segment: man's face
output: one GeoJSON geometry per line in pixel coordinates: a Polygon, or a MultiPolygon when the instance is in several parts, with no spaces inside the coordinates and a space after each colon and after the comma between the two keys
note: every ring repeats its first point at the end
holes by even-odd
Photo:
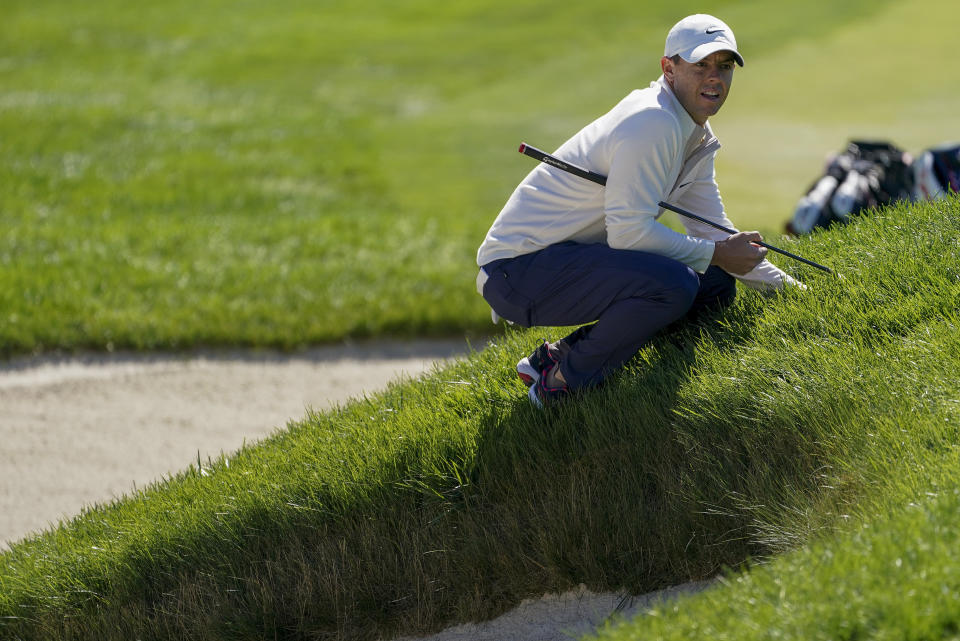
{"type": "Polygon", "coordinates": [[[732,82],[734,69],[736,63],[733,54],[727,51],[718,51],[694,63],[689,63],[679,57],[675,63],[671,58],[664,57],[660,60],[664,76],[682,105],[691,117],[698,125],[703,126],[709,117],[717,113],[727,97],[732,82]]]}

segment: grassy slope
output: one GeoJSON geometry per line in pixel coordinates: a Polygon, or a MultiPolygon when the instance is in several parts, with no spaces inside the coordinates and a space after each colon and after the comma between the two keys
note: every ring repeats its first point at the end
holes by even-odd
{"type": "Polygon", "coordinates": [[[721,585],[695,598],[659,606],[621,626],[611,624],[595,637],[609,641],[646,640],[684,640],[695,638],[751,640],[774,639],[805,641],[825,639],[956,639],[960,626],[960,566],[957,561],[960,503],[957,487],[958,462],[954,455],[948,463],[953,479],[938,493],[933,493],[836,540],[821,541],[754,571],[727,577],[721,585]]]}
{"type": "MultiPolygon", "coordinates": [[[[642,591],[695,578],[812,543],[843,555],[844,534],[854,524],[890,514],[927,492],[951,493],[956,486],[960,355],[960,201],[892,211],[797,243],[792,248],[842,272],[843,281],[801,271],[813,289],[770,299],[745,294],[721,322],[670,332],[606,387],[546,415],[530,409],[511,370],[517,354],[532,348],[540,332],[512,332],[491,347],[420,381],[396,385],[383,394],[295,424],[268,442],[205,465],[115,504],[98,508],[44,536],[22,542],[0,557],[0,626],[25,638],[130,638],[148,631],[156,638],[180,638],[187,632],[207,638],[333,636],[356,639],[433,629],[453,621],[493,615],[531,595],[584,583],[592,588],[642,591]]],[[[805,575],[788,565],[808,599],[830,596],[819,589],[822,574],[805,575]]],[[[815,605],[844,625],[844,602],[821,600],[815,605]]],[[[931,530],[955,528],[955,512],[949,511],[931,530]]],[[[935,613],[949,623],[958,617],[948,604],[935,613]]],[[[825,575],[839,586],[844,580],[842,565],[825,575]]],[[[873,618],[863,625],[883,631],[884,621],[873,618]]]]}
{"type": "MultiPolygon", "coordinates": [[[[267,7],[251,2],[164,3],[148,9],[110,0],[34,3],[11,0],[0,24],[0,139],[0,354],[73,348],[173,348],[207,344],[296,346],[353,336],[488,331],[484,305],[471,289],[475,249],[498,208],[531,162],[513,151],[522,139],[549,149],[633,88],[655,77],[663,34],[679,13],[675,3],[608,2],[600,12],[588,5],[498,0],[436,4],[420,0],[314,4],[289,0],[267,7]]],[[[709,8],[735,24],[750,65],[739,74],[732,99],[715,123],[726,144],[719,169],[729,207],[741,225],[776,233],[819,166],[819,158],[856,131],[918,148],[948,137],[959,88],[941,85],[936,65],[906,66],[920,37],[934,60],[952,44],[943,0],[926,0],[903,9],[873,2],[772,4],[758,1],[714,3],[709,8]]]]}

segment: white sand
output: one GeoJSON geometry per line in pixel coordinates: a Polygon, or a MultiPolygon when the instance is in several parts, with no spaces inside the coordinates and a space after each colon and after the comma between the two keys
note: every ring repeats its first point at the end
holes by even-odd
{"type": "Polygon", "coordinates": [[[454,626],[434,635],[414,638],[410,637],[399,638],[394,641],[569,641],[595,631],[607,622],[622,619],[631,619],[672,598],[700,591],[710,586],[713,581],[702,581],[689,583],[639,596],[605,593],[599,594],[591,592],[583,586],[576,590],[560,595],[545,595],[541,598],[525,600],[515,609],[491,621],[454,626]]]}
{"type": "Polygon", "coordinates": [[[416,376],[441,359],[465,353],[469,346],[462,340],[363,344],[316,349],[288,356],[272,352],[222,352],[175,356],[123,354],[62,358],[21,359],[0,364],[0,549],[30,533],[55,525],[59,519],[78,514],[83,506],[106,501],[186,468],[191,462],[231,452],[305,416],[308,406],[321,410],[380,389],[399,376],[416,376]]]}

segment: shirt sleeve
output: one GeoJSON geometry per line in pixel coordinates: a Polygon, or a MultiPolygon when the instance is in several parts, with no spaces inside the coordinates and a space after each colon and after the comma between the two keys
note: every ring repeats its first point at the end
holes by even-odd
{"type": "MultiPolygon", "coordinates": [[[[678,201],[678,205],[722,226],[739,231],[726,215],[715,177],[713,158],[705,163],[704,171],[697,176],[694,182],[678,201]]],[[[751,271],[741,275],[733,275],[747,286],[760,291],[773,291],[782,289],[785,285],[804,286],[768,261],[764,259],[751,271]]],[[[681,216],[682,223],[689,235],[716,241],[728,237],[727,233],[695,220],[681,216]]]]}
{"type": "Polygon", "coordinates": [[[658,203],[669,192],[676,177],[675,165],[683,152],[684,144],[678,123],[673,115],[661,110],[647,110],[623,122],[612,143],[614,147],[604,196],[605,221],[608,245],[613,248],[644,251],[669,257],[684,263],[701,273],[707,269],[713,256],[714,242],[706,238],[689,236],[672,230],[656,220],[660,210],[658,203]]]}

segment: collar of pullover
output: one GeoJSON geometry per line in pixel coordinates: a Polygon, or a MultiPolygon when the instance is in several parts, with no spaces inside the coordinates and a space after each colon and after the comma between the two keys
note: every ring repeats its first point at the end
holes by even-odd
{"type": "Polygon", "coordinates": [[[708,122],[702,127],[695,122],[679,101],[662,74],[655,83],[650,83],[652,87],[658,88],[666,95],[672,111],[679,121],[686,144],[684,157],[688,158],[699,149],[712,143],[717,140],[708,122]]]}

